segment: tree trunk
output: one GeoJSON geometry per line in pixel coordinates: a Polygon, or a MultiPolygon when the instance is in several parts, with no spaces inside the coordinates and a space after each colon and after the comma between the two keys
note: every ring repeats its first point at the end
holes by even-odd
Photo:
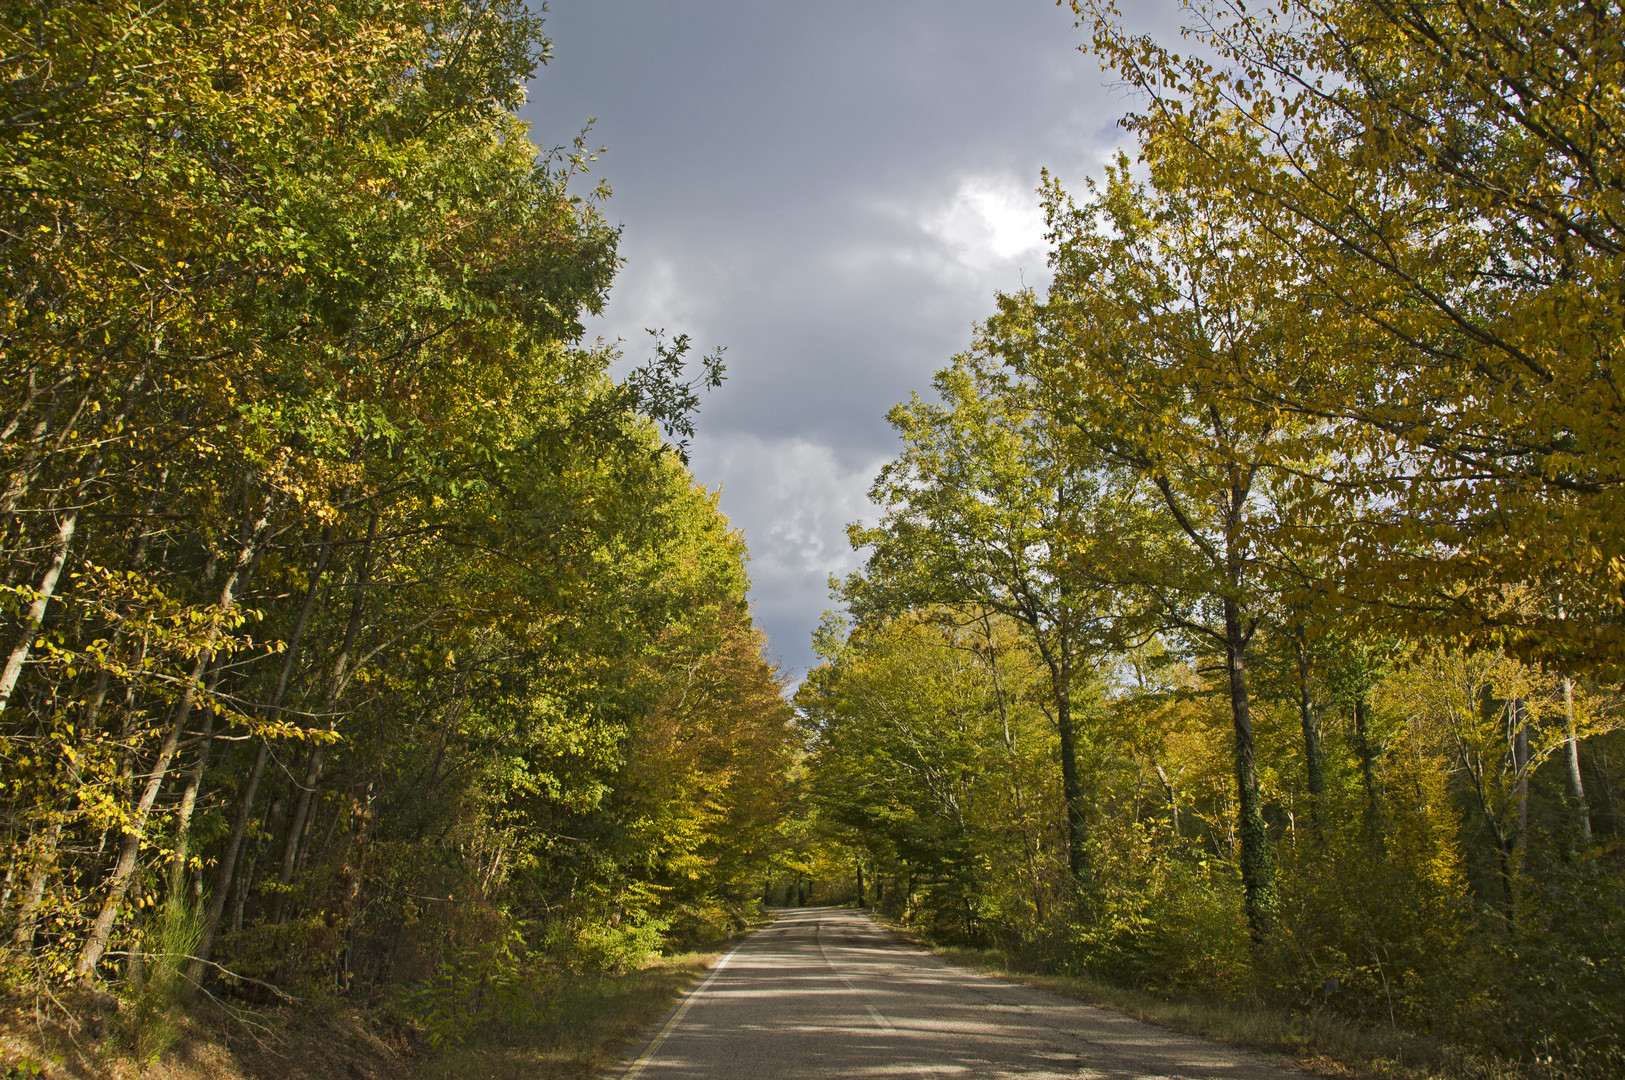
{"type": "MultiPolygon", "coordinates": [[[[172,878],[177,881],[185,872],[189,846],[189,828],[203,780],[206,773],[212,748],[212,739],[215,711],[211,706],[203,709],[203,725],[200,734],[197,758],[189,774],[176,815],[176,845],[172,865],[172,878]]],[[[221,675],[221,666],[215,662],[206,677],[205,698],[211,700],[221,675]]]]}
{"type": "Polygon", "coordinates": [[[1573,701],[1572,681],[1566,675],[1562,680],[1565,723],[1565,745],[1569,793],[1577,814],[1582,843],[1590,844],[1592,840],[1592,829],[1580,765],[1573,701]]]}
{"type": "Polygon", "coordinates": [[[1379,817],[1380,800],[1375,774],[1375,750],[1369,729],[1366,691],[1362,687],[1354,704],[1354,723],[1355,745],[1361,764],[1363,784],[1368,798],[1368,826],[1374,830],[1379,817]]]}
{"type": "Polygon", "coordinates": [[[135,808],[130,825],[122,838],[117,862],[109,884],[109,891],[79,957],[75,970],[81,977],[88,978],[93,972],[107,946],[112,926],[131,883],[148,817],[160,791],[194,701],[194,687],[202,676],[206,660],[200,656],[189,676],[186,688],[161,746],[152,772],[135,808]]]}
{"type": "Polygon", "coordinates": [[[1518,843],[1521,847],[1527,840],[1529,813],[1529,771],[1530,759],[1527,710],[1522,699],[1513,699],[1508,705],[1508,717],[1513,729],[1511,733],[1512,760],[1514,768],[1517,815],[1518,843]]]}
{"type": "Polygon", "coordinates": [[[1074,889],[1081,890],[1085,883],[1087,872],[1086,854],[1087,824],[1083,806],[1083,789],[1078,765],[1070,688],[1072,674],[1069,656],[1051,663],[1052,685],[1055,698],[1068,843],[1068,866],[1074,889]]]}
{"type": "Polygon", "coordinates": [[[1161,763],[1153,762],[1155,771],[1164,789],[1171,816],[1171,825],[1173,833],[1177,838],[1180,834],[1180,824],[1177,792],[1161,763]]]}
{"type": "MultiPolygon", "coordinates": [[[[294,808],[285,840],[277,892],[272,902],[271,921],[280,923],[284,917],[286,891],[293,879],[312,801],[322,772],[327,744],[319,741],[312,749],[304,779],[294,794],[294,808]]],[[[323,704],[323,714],[331,716],[347,684],[350,658],[358,637],[366,603],[366,593],[370,577],[370,560],[380,514],[374,512],[370,519],[366,539],[360,554],[350,613],[343,641],[334,662],[323,704]]],[[[329,720],[330,731],[334,722],[329,720]]]]}
{"type": "MultiPolygon", "coordinates": [[[[190,980],[195,985],[202,978],[203,963],[210,958],[231,887],[240,862],[238,858],[261,780],[269,757],[269,742],[261,738],[254,761],[239,800],[238,812],[220,858],[206,922],[196,952],[198,960],[191,965],[190,980]]],[[[305,630],[313,610],[320,582],[331,553],[331,532],[324,530],[323,541],[307,587],[307,592],[285,647],[283,661],[272,697],[260,716],[267,721],[274,720],[280,715],[305,630]]]]}
{"type": "MultiPolygon", "coordinates": [[[[33,856],[30,873],[19,910],[18,921],[12,936],[15,946],[25,952],[31,951],[36,933],[37,914],[43,902],[63,824],[60,814],[55,814],[52,819],[33,856]]],[[[77,777],[73,783],[77,787],[77,777]]]]}
{"type": "Polygon", "coordinates": [[[1032,833],[1013,734],[1010,724],[1007,702],[998,661],[998,652],[989,614],[984,607],[982,614],[982,624],[988,651],[988,662],[1009,765],[1008,777],[1014,806],[1020,825],[1024,856],[1031,885],[1036,917],[1041,922],[1045,919],[1045,906],[1042,888],[1042,878],[1038,863],[1038,851],[1032,833]]]}
{"type": "MultiPolygon", "coordinates": [[[[207,647],[195,662],[154,766],[122,839],[118,860],[108,886],[108,894],[93,924],[76,964],[76,973],[85,980],[92,976],[106,949],[112,928],[132,879],[149,815],[161,789],[195,699],[195,689],[210,659],[207,647]]],[[[264,507],[222,588],[218,604],[219,616],[223,616],[234,607],[237,587],[250,564],[269,524],[275,495],[267,495],[264,507]]],[[[208,643],[212,645],[220,630],[217,621],[210,629],[208,643]]]]}
{"type": "Polygon", "coordinates": [[[1305,756],[1306,779],[1311,799],[1311,820],[1317,835],[1323,830],[1323,810],[1326,794],[1326,785],[1319,718],[1306,687],[1300,693],[1299,708],[1305,756]]]}
{"type": "MultiPolygon", "coordinates": [[[[19,948],[30,949],[34,937],[37,912],[42,903],[62,830],[64,809],[53,819],[35,856],[13,940],[19,948]]],[[[104,667],[86,704],[77,744],[81,744],[95,730],[111,684],[110,672],[104,667]]],[[[132,572],[139,571],[144,565],[150,533],[150,517],[156,510],[157,494],[166,484],[169,471],[166,467],[161,474],[139,531],[129,565],[132,572]]],[[[77,759],[70,759],[70,789],[76,799],[82,782],[81,771],[77,759]]],[[[128,625],[121,621],[115,629],[107,655],[116,655],[128,625]]]]}
{"type": "Polygon", "coordinates": [[[1310,655],[1305,632],[1298,626],[1293,637],[1297,654],[1298,708],[1303,739],[1306,779],[1310,795],[1311,821],[1318,838],[1322,834],[1326,784],[1320,720],[1310,688],[1310,655]]]}
{"type": "Polygon", "coordinates": [[[1251,936],[1258,941],[1267,934],[1275,919],[1277,901],[1272,853],[1262,810],[1245,667],[1246,640],[1237,603],[1227,596],[1224,602],[1226,654],[1234,733],[1235,771],[1239,800],[1240,857],[1245,909],[1251,936]]]}
{"type": "Polygon", "coordinates": [[[0,670],[0,712],[7,707],[28,656],[43,624],[44,614],[65,566],[79,516],[79,507],[70,508],[60,522],[50,561],[35,592],[35,596],[26,616],[22,632],[10,653],[3,670],[0,670]]]}
{"type": "MultiPolygon", "coordinates": [[[[60,520],[51,558],[25,620],[23,631],[0,672],[0,712],[7,707],[28,656],[41,628],[46,610],[65,566],[86,492],[87,481],[99,474],[104,449],[99,448],[91,456],[87,467],[72,487],[70,503],[60,520]]],[[[144,366],[126,387],[120,409],[109,425],[114,432],[119,429],[134,403],[134,396],[144,380],[146,371],[144,366]]],[[[27,485],[18,488],[15,476],[4,497],[4,512],[9,513],[20,499],[27,485]]],[[[88,400],[88,395],[81,402],[58,442],[58,451],[71,433],[88,400]]]]}

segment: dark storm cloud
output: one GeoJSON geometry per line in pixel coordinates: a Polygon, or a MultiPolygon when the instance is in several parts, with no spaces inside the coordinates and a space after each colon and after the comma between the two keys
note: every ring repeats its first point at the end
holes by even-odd
{"type": "MultiPolygon", "coordinates": [[[[972,325],[991,310],[994,291],[1044,282],[1045,266],[1035,189],[1043,165],[1077,187],[1122,140],[1114,122],[1126,104],[1105,86],[1095,61],[1075,50],[1083,35],[1049,0],[825,0],[803,4],[764,0],[553,0],[546,23],[556,56],[532,86],[526,113],[541,144],[566,142],[590,115],[598,119],[590,140],[609,147],[597,170],[615,188],[607,215],[625,227],[621,251],[627,262],[605,317],[589,332],[623,339],[632,358],[646,353],[642,327],[689,332],[701,346],[726,345],[730,380],[705,403],[693,464],[701,482],[723,485],[723,510],[744,530],[752,552],[753,602],[778,657],[797,670],[811,661],[807,638],[827,600],[825,578],[857,565],[844,540],[844,523],[872,511],[862,496],[876,469],[896,448],[883,414],[911,391],[929,392],[929,376],[969,343],[972,325]]],[[[1138,6],[1135,18],[1176,22],[1171,3],[1138,6]]]]}

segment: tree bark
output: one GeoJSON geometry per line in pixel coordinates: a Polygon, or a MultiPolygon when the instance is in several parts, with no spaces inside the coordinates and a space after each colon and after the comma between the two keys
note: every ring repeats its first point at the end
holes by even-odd
{"type": "Polygon", "coordinates": [[[1380,798],[1375,775],[1375,750],[1369,729],[1368,707],[1365,689],[1361,688],[1354,705],[1354,723],[1355,745],[1361,764],[1363,785],[1368,798],[1368,825],[1374,829],[1379,818],[1380,798]]]}
{"type": "MultiPolygon", "coordinates": [[[[108,886],[108,894],[92,926],[76,964],[76,972],[81,978],[90,979],[107,947],[112,928],[132,879],[149,815],[161,789],[195,699],[195,690],[210,659],[211,649],[206,647],[195,662],[151,773],[122,839],[118,859],[108,886]]],[[[222,587],[218,603],[218,620],[235,606],[236,592],[270,523],[275,494],[268,494],[263,508],[222,587]]],[[[220,631],[217,620],[211,627],[207,644],[212,646],[220,631]]]]}
{"type": "Polygon", "coordinates": [[[1310,796],[1310,816],[1316,839],[1323,839],[1326,784],[1320,718],[1311,690],[1311,657],[1306,633],[1300,625],[1291,627],[1290,637],[1294,645],[1297,672],[1298,708],[1303,741],[1306,781],[1310,796]]]}
{"type": "Polygon", "coordinates": [[[35,597],[29,608],[21,635],[8,656],[4,669],[0,671],[0,712],[8,706],[24,665],[42,626],[45,613],[65,565],[78,522],[79,509],[77,505],[68,510],[60,521],[51,559],[35,592],[35,597]]]}
{"type": "Polygon", "coordinates": [[[1073,673],[1068,655],[1051,662],[1052,689],[1056,699],[1056,717],[1059,735],[1059,747],[1068,842],[1068,867],[1075,889],[1082,890],[1087,874],[1086,847],[1088,836],[1083,804],[1083,787],[1077,761],[1076,739],[1072,713],[1071,684],[1073,673]]]}
{"type": "MultiPolygon", "coordinates": [[[[73,485],[70,503],[60,521],[51,560],[48,564],[26,618],[23,631],[8,657],[4,669],[0,671],[0,713],[8,706],[22,670],[43,623],[44,616],[64,568],[76,529],[89,478],[97,476],[103,457],[103,449],[97,449],[90,457],[89,465],[73,485]]],[[[126,388],[120,410],[111,422],[111,428],[116,431],[122,424],[134,403],[134,396],[144,380],[146,371],[144,366],[126,388]]],[[[22,495],[22,489],[8,490],[4,498],[4,512],[10,512],[22,495]]],[[[81,401],[72,421],[77,421],[87,399],[81,401]]],[[[63,428],[63,440],[73,431],[73,422],[63,428]]]]}
{"type": "Polygon", "coordinates": [[[1300,688],[1299,710],[1305,757],[1306,778],[1311,800],[1311,821],[1318,836],[1322,832],[1326,784],[1319,717],[1306,685],[1300,688]]]}
{"type": "MultiPolygon", "coordinates": [[[[239,855],[257,793],[269,756],[269,742],[262,738],[239,802],[238,812],[219,861],[206,922],[196,952],[197,960],[190,967],[190,981],[195,984],[201,979],[204,962],[210,958],[234,878],[240,864],[239,855]]],[[[271,699],[261,714],[263,719],[274,720],[280,715],[302,641],[331,552],[331,532],[324,530],[322,544],[307,587],[307,591],[285,649],[282,666],[271,699]]]]}
{"type": "MultiPolygon", "coordinates": [[[[172,863],[172,873],[176,881],[184,874],[189,849],[189,828],[203,780],[207,770],[212,748],[212,736],[216,710],[206,706],[203,711],[203,725],[200,734],[197,758],[189,774],[176,815],[176,847],[172,863]]],[[[216,662],[207,673],[205,685],[205,700],[212,699],[221,675],[220,665],[216,662]]]]}
{"type": "MultiPolygon", "coordinates": [[[[273,900],[270,921],[280,923],[284,917],[286,892],[294,877],[301,843],[314,794],[321,775],[325,758],[326,742],[318,742],[312,749],[304,780],[294,794],[294,809],[285,840],[277,892],[273,900]]],[[[358,637],[365,609],[367,588],[370,580],[371,557],[379,516],[376,510],[370,519],[365,543],[359,556],[354,595],[343,641],[334,662],[323,704],[323,713],[331,716],[347,684],[350,659],[358,637]]]]}
{"type": "Polygon", "coordinates": [[[1513,699],[1508,705],[1509,721],[1512,726],[1511,739],[1518,821],[1518,842],[1521,847],[1527,840],[1529,813],[1529,772],[1530,758],[1527,709],[1522,699],[1513,699]]]}
{"type": "Polygon", "coordinates": [[[1250,705],[1245,666],[1246,635],[1243,630],[1239,608],[1233,597],[1226,597],[1224,603],[1226,656],[1233,721],[1235,771],[1239,800],[1240,861],[1244,892],[1244,905],[1250,933],[1254,940],[1260,940],[1269,932],[1275,920],[1277,902],[1272,851],[1262,811],[1262,800],[1258,780],[1255,743],[1250,716],[1250,705]]]}
{"type": "Polygon", "coordinates": [[[1014,807],[1019,819],[1025,860],[1037,919],[1042,922],[1046,916],[1037,848],[1032,835],[1013,734],[1010,724],[1007,700],[999,665],[997,647],[988,611],[984,608],[982,612],[982,624],[988,651],[987,656],[1007,755],[1009,759],[1009,781],[1014,807]]]}
{"type": "Polygon", "coordinates": [[[1180,836],[1180,822],[1177,792],[1163,766],[1160,762],[1154,762],[1154,767],[1159,780],[1164,789],[1171,816],[1171,828],[1176,837],[1180,836]]]}
{"type": "Polygon", "coordinates": [[[1565,675],[1562,680],[1565,726],[1565,745],[1569,793],[1577,814],[1580,834],[1583,843],[1590,844],[1592,840],[1592,829],[1580,765],[1573,700],[1572,680],[1565,675]]]}

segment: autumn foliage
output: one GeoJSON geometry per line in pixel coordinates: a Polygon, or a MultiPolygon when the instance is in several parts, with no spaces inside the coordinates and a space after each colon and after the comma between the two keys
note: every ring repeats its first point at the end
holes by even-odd
{"type": "Polygon", "coordinates": [[[1611,1076],[1625,1066],[1625,867],[1620,846],[1622,542],[1621,249],[1621,16],[1613,5],[1312,2],[1189,7],[1184,45],[1127,34],[1107,3],[1074,3],[1096,58],[1131,90],[1137,150],[1076,191],[1044,178],[1053,277],[1047,288],[1002,296],[971,349],[936,377],[937,401],[914,399],[891,414],[903,448],[871,490],[882,518],[851,533],[868,561],[842,588],[853,622],[825,630],[826,663],[801,688],[816,820],[869,871],[871,898],[930,932],[1173,995],[1219,995],[1428,1034],[1469,1057],[1514,1059],[1557,1076],[1611,1076]]]}
{"type": "Polygon", "coordinates": [[[435,1038],[456,1038],[514,988],[574,964],[635,965],[671,936],[716,934],[744,916],[761,847],[734,842],[776,819],[789,717],[745,606],[744,544],[678,460],[702,383],[721,378],[714,357],[690,380],[681,337],[618,385],[606,373],[615,349],[581,343],[581,316],[600,309],[617,265],[616,232],[570,183],[587,161],[582,142],[541,154],[515,112],[547,44],[522,3],[12,3],[0,18],[6,77],[1,115],[0,523],[6,661],[0,679],[0,819],[7,979],[25,991],[83,982],[115,989],[139,1028],[196,985],[252,997],[404,992],[435,1038]]]}

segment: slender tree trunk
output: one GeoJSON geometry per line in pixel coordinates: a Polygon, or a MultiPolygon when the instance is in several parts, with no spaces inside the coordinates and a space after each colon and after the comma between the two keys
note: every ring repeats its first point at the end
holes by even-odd
{"type": "MultiPolygon", "coordinates": [[[[27,439],[27,449],[21,462],[15,467],[7,478],[4,492],[0,494],[0,515],[8,515],[14,512],[28,492],[46,460],[66,445],[66,439],[74,424],[65,425],[56,440],[58,446],[41,448],[60,403],[54,393],[44,413],[34,424],[27,439]]],[[[88,400],[88,395],[82,395],[73,419],[77,420],[88,400]]]]}
{"type": "Polygon", "coordinates": [[[998,651],[988,612],[984,609],[982,613],[982,622],[988,649],[988,661],[1009,764],[1009,779],[1014,806],[1020,825],[1024,856],[1031,885],[1036,918],[1042,923],[1045,913],[1041,874],[1038,865],[1038,852],[1032,835],[1013,733],[1010,725],[1007,701],[998,660],[998,651]]]}
{"type": "MultiPolygon", "coordinates": [[[[327,744],[319,741],[312,749],[303,782],[294,794],[294,808],[285,841],[277,892],[272,902],[271,921],[281,923],[284,914],[286,891],[293,879],[311,805],[323,768],[327,744]]],[[[324,698],[323,713],[329,715],[333,713],[348,681],[350,660],[360,629],[365,609],[372,549],[380,514],[374,512],[369,522],[367,536],[360,555],[350,613],[343,641],[335,661],[324,698]]]]}
{"type": "MultiPolygon", "coordinates": [[[[42,903],[63,826],[62,817],[56,816],[48,827],[34,861],[13,938],[16,945],[26,950],[31,947],[35,932],[36,915],[42,903]]],[[[82,742],[98,721],[110,683],[109,673],[104,669],[99,676],[94,690],[86,706],[78,742],[82,742]]],[[[144,563],[149,532],[144,521],[138,536],[131,562],[131,571],[139,570],[144,563]]],[[[76,761],[70,765],[70,788],[76,797],[81,781],[81,771],[76,761]]],[[[126,628],[122,622],[115,631],[111,652],[115,652],[126,628]]],[[[42,619],[46,596],[42,595],[37,615],[42,619]]],[[[64,542],[59,549],[59,556],[65,556],[67,547],[64,542]]],[[[59,562],[52,568],[59,574],[61,566],[59,562]]],[[[31,621],[37,633],[39,619],[31,621]]],[[[153,512],[154,506],[148,505],[148,515],[153,512]]],[[[168,468],[163,471],[163,478],[167,480],[168,468]]]]}
{"type": "Polygon", "coordinates": [[[1233,721],[1235,771],[1239,800],[1240,859],[1244,893],[1244,904],[1250,932],[1255,940],[1264,938],[1274,922],[1277,906],[1273,859],[1266,825],[1263,817],[1245,666],[1246,639],[1238,606],[1234,598],[1226,597],[1224,604],[1226,656],[1233,721]]]}
{"type": "MultiPolygon", "coordinates": [[[[265,845],[263,841],[257,839],[253,849],[244,853],[241,857],[242,864],[232,889],[230,929],[234,934],[243,928],[248,899],[261,872],[261,857],[265,845]]],[[[281,798],[273,798],[267,806],[261,822],[261,836],[266,837],[272,836],[285,808],[281,798]]]]}
{"type": "MultiPolygon", "coordinates": [[[[19,909],[17,925],[13,933],[13,941],[17,948],[25,952],[31,951],[36,933],[37,914],[43,902],[63,824],[60,814],[53,816],[33,856],[28,880],[19,909]]],[[[73,783],[77,787],[77,775],[73,783]]]]}
{"type": "Polygon", "coordinates": [[[1068,842],[1068,866],[1074,889],[1082,890],[1087,876],[1086,847],[1088,836],[1083,804],[1084,793],[1078,764],[1071,696],[1072,671],[1069,657],[1063,656],[1051,664],[1052,686],[1056,701],[1056,717],[1059,734],[1059,747],[1068,842]]]}
{"type": "Polygon", "coordinates": [[[51,559],[35,591],[35,596],[26,616],[22,632],[12,649],[0,674],[0,712],[8,706],[27,658],[43,624],[44,616],[66,563],[79,518],[79,508],[76,504],[67,511],[60,521],[51,559]]]}
{"type": "Polygon", "coordinates": [[[1375,773],[1375,750],[1370,731],[1366,690],[1362,687],[1354,705],[1354,728],[1356,752],[1360,759],[1363,783],[1368,799],[1368,825],[1374,830],[1379,819],[1380,799],[1375,773]]]}
{"type": "Polygon", "coordinates": [[[1323,827],[1323,809],[1327,790],[1321,741],[1320,720],[1312,700],[1306,688],[1300,694],[1299,709],[1305,756],[1306,779],[1310,795],[1312,823],[1318,835],[1323,827]]]}
{"type": "Polygon", "coordinates": [[[1511,742],[1514,771],[1517,808],[1518,845],[1524,845],[1527,839],[1529,812],[1529,770],[1530,758],[1528,728],[1528,714],[1523,699],[1513,699],[1508,706],[1509,721],[1512,725],[1511,742]]]}
{"type": "Polygon", "coordinates": [[[39,386],[39,365],[30,366],[23,381],[27,389],[22,402],[0,430],[0,446],[6,444],[28,418],[36,403],[44,393],[49,393],[54,398],[55,393],[68,383],[68,377],[62,377],[47,391],[42,391],[39,386]]]}
{"type": "MultiPolygon", "coordinates": [[[[63,826],[62,818],[58,815],[52,821],[36,856],[20,911],[14,941],[21,949],[31,947],[35,931],[35,917],[42,902],[63,826]]],[[[104,668],[99,674],[93,692],[86,704],[80,735],[76,741],[79,745],[97,727],[111,682],[110,673],[104,668]]],[[[145,519],[138,534],[130,565],[131,572],[138,571],[144,566],[150,531],[145,519]]],[[[82,773],[75,760],[70,766],[70,789],[76,799],[82,781],[82,773]]],[[[121,622],[115,630],[108,653],[115,656],[127,629],[126,623],[121,622]]],[[[148,519],[156,511],[156,493],[147,508],[148,519]]],[[[157,486],[160,491],[167,480],[169,470],[165,468],[157,486]]]]}
{"type": "Polygon", "coordinates": [[[1518,865],[1516,841],[1508,837],[1497,823],[1491,822],[1492,838],[1496,848],[1499,872],[1504,894],[1506,915],[1510,923],[1516,923],[1518,912],[1518,889],[1517,885],[1518,865]]]}
{"type": "MultiPolygon", "coordinates": [[[[98,474],[103,457],[103,449],[97,449],[73,488],[70,504],[62,513],[52,554],[24,623],[24,628],[0,672],[0,713],[8,706],[24,665],[43,623],[44,616],[66,563],[87,489],[87,482],[98,474]]],[[[125,389],[120,408],[110,425],[112,430],[118,430],[134,405],[134,397],[146,377],[144,366],[125,389]]],[[[28,479],[20,472],[8,487],[3,499],[3,513],[10,513],[25,492],[28,479]]],[[[88,400],[88,393],[82,400],[58,441],[58,451],[64,446],[88,400]]]]}
{"type": "Polygon", "coordinates": [[[1306,779],[1310,797],[1310,816],[1317,838],[1322,834],[1326,783],[1320,719],[1311,691],[1310,680],[1310,653],[1301,626],[1293,638],[1297,650],[1298,706],[1304,749],[1306,779]]]}
{"type": "Polygon", "coordinates": [[[1592,829],[1580,765],[1573,700],[1572,680],[1566,675],[1562,680],[1565,726],[1565,745],[1569,793],[1577,814],[1582,843],[1589,844],[1592,840],[1592,829]]]}
{"type": "MultiPolygon", "coordinates": [[[[197,758],[188,775],[176,816],[176,847],[172,862],[172,875],[178,880],[185,872],[189,846],[189,828],[203,780],[207,770],[212,748],[212,736],[216,710],[206,706],[203,710],[203,723],[199,738],[197,758]]],[[[205,699],[212,699],[221,675],[220,664],[214,663],[206,676],[205,699]]]]}
{"type": "Polygon", "coordinates": [[[1154,768],[1165,793],[1171,816],[1171,825],[1173,833],[1177,838],[1180,834],[1180,824],[1177,792],[1164,768],[1160,762],[1154,762],[1154,768]]]}
{"type": "Polygon", "coordinates": [[[118,857],[109,885],[109,891],[79,957],[76,972],[87,979],[93,972],[107,946],[109,935],[132,879],[148,817],[160,791],[193,704],[195,685],[202,676],[206,661],[200,656],[189,676],[186,688],[161,746],[151,774],[135,808],[130,825],[122,838],[118,857]]]}
{"type": "MultiPolygon", "coordinates": [[[[269,756],[269,742],[262,738],[257,748],[255,759],[240,797],[238,811],[220,859],[205,926],[196,952],[198,960],[191,965],[190,978],[194,984],[201,980],[203,963],[210,958],[233,880],[240,864],[239,855],[257,793],[269,756]]],[[[283,661],[271,699],[260,715],[271,722],[280,716],[302,641],[331,552],[331,531],[324,530],[322,542],[304,599],[284,651],[283,661]]]]}
{"type": "MultiPolygon", "coordinates": [[[[206,647],[195,662],[147,783],[135,808],[121,842],[119,857],[108,885],[108,894],[91,928],[76,965],[76,973],[85,980],[92,976],[107,947],[112,928],[132,879],[149,815],[161,789],[195,699],[195,691],[209,661],[211,649],[206,647]]],[[[234,607],[237,589],[268,527],[274,503],[274,495],[268,495],[261,515],[249,532],[249,538],[239,552],[232,572],[228,574],[219,597],[217,618],[222,617],[234,607]]],[[[217,621],[210,629],[208,645],[212,646],[220,633],[217,621]]]]}

